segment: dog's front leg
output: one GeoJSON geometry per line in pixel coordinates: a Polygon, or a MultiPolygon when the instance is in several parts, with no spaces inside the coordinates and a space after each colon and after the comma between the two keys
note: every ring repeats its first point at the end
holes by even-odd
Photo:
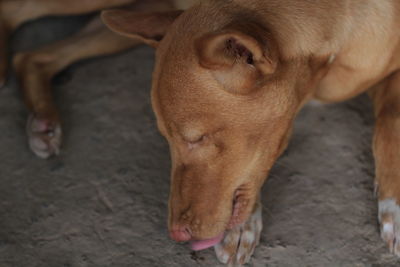
{"type": "Polygon", "coordinates": [[[400,72],[398,71],[372,90],[372,96],[376,118],[374,141],[373,147],[374,151],[376,170],[376,182],[379,204],[379,220],[381,228],[381,236],[388,246],[391,252],[400,257],[400,155],[400,72]]]}
{"type": "Polygon", "coordinates": [[[249,218],[245,223],[241,224],[230,230],[226,233],[224,239],[217,245],[214,248],[219,261],[230,266],[240,266],[249,262],[251,257],[254,252],[255,247],[259,244],[260,237],[262,229],[262,207],[261,202],[257,201],[249,218]]]}

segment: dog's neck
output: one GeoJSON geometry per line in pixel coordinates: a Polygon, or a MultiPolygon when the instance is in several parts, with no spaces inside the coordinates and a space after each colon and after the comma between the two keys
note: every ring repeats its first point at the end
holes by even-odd
{"type": "Polygon", "coordinates": [[[238,4],[260,14],[263,24],[269,25],[269,27],[276,39],[281,50],[281,56],[284,58],[290,58],[313,55],[319,56],[337,54],[342,46],[348,41],[354,28],[354,16],[345,15],[352,11],[349,3],[354,1],[345,0],[329,1],[321,0],[325,3],[316,5],[310,1],[261,0],[247,1],[241,0],[234,0],[238,4]]]}
{"type": "Polygon", "coordinates": [[[268,28],[275,38],[280,49],[281,57],[289,59],[294,57],[314,55],[319,56],[329,56],[337,54],[349,42],[366,31],[375,30],[380,25],[374,25],[374,22],[363,20],[368,13],[374,12],[374,17],[378,17],[386,14],[388,9],[385,5],[390,3],[386,1],[379,3],[371,1],[336,0],[338,1],[322,0],[323,4],[316,5],[311,1],[291,0],[293,1],[281,0],[234,0],[230,1],[224,0],[214,1],[204,0],[197,8],[203,9],[200,13],[207,14],[212,13],[215,18],[215,22],[200,22],[210,24],[204,27],[212,30],[216,30],[223,25],[229,23],[229,20],[238,19],[246,20],[250,18],[259,22],[268,28]]]}

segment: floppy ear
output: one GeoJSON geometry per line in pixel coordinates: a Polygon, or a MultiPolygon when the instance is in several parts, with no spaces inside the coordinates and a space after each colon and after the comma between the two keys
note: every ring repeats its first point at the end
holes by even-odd
{"type": "Polygon", "coordinates": [[[247,94],[259,87],[267,75],[274,73],[277,64],[273,54],[272,47],[265,37],[269,34],[257,27],[251,26],[245,27],[236,27],[202,37],[197,41],[196,46],[199,58],[200,65],[211,70],[215,78],[223,85],[226,90],[235,94],[247,94]]]}
{"type": "Polygon", "coordinates": [[[106,10],[101,13],[101,17],[104,23],[113,31],[121,35],[142,40],[145,43],[151,46],[156,47],[167,31],[169,27],[174,21],[183,11],[153,12],[155,13],[141,13],[124,10],[114,9],[116,10],[106,10]]]}

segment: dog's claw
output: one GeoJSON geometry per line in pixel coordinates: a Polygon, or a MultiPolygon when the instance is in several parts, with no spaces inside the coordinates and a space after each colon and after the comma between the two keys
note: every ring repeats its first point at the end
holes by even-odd
{"type": "Polygon", "coordinates": [[[259,243],[260,236],[262,228],[262,209],[261,204],[256,204],[256,206],[253,213],[250,217],[245,223],[234,228],[228,231],[225,236],[221,243],[215,246],[215,250],[217,257],[219,261],[230,266],[241,266],[249,262],[255,248],[259,243]]]}
{"type": "Polygon", "coordinates": [[[62,136],[62,132],[61,127],[59,123],[52,122],[48,120],[36,118],[34,115],[30,115],[27,124],[27,132],[29,141],[29,145],[31,149],[37,156],[41,158],[46,159],[54,155],[58,155],[60,151],[60,148],[62,136]]]}

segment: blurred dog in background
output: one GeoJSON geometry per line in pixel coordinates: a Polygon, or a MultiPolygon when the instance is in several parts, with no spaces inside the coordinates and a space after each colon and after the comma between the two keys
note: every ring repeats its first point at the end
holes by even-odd
{"type": "MultiPolygon", "coordinates": [[[[129,39],[113,33],[102,23],[99,14],[85,27],[77,34],[67,39],[48,45],[44,46],[37,50],[16,54],[13,60],[14,66],[22,89],[25,102],[30,112],[26,129],[30,147],[35,154],[43,159],[59,153],[62,137],[62,130],[60,117],[52,96],[51,81],[54,76],[70,64],[79,60],[92,57],[116,53],[133,47],[143,42],[129,39]]],[[[90,13],[111,8],[119,7],[136,12],[156,12],[187,8],[193,1],[172,1],[152,0],[141,1],[129,0],[63,0],[0,0],[0,87],[5,83],[8,66],[7,46],[9,37],[21,24],[44,16],[71,15],[90,13]]]]}

